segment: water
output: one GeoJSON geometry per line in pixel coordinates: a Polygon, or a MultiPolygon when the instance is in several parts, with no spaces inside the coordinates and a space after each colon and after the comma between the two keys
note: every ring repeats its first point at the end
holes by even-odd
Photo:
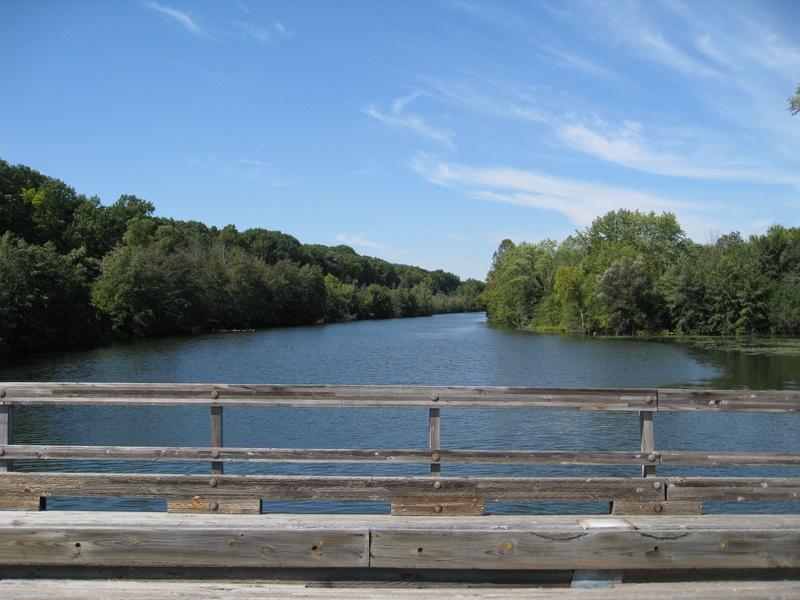
{"type": "MultiPolygon", "coordinates": [[[[484,315],[472,313],[413,319],[363,322],[127,342],[87,351],[61,352],[14,359],[0,367],[0,380],[13,381],[380,384],[405,385],[495,385],[553,387],[695,387],[725,389],[798,389],[799,359],[795,357],[756,356],[654,341],[535,334],[487,326],[484,315]]],[[[225,411],[225,444],[229,446],[348,448],[424,448],[427,444],[427,410],[238,408],[225,411]]],[[[442,447],[490,449],[638,450],[639,443],[637,415],[568,411],[442,411],[442,447]]],[[[20,407],[15,414],[15,442],[38,444],[208,446],[209,430],[207,408],[96,407],[20,407]]],[[[800,451],[800,434],[796,415],[656,413],[656,446],[663,450],[800,451]]],[[[426,475],[425,465],[260,464],[226,464],[226,473],[426,475]]],[[[444,475],[636,476],[639,468],[604,467],[445,466],[444,475]]],[[[16,470],[75,470],[149,472],[208,473],[208,464],[176,463],[42,463],[18,461],[16,470]]],[[[722,469],[659,467],[658,475],[799,476],[796,468],[722,469]]],[[[378,503],[329,503],[313,504],[265,502],[264,510],[287,511],[386,512],[387,507],[378,503]]],[[[60,499],[49,501],[49,508],[164,509],[163,501],[60,499]]],[[[606,512],[603,504],[514,503],[486,506],[491,512],[606,512]]],[[[798,512],[798,505],[709,503],[706,512],[760,511],[798,512]]]]}

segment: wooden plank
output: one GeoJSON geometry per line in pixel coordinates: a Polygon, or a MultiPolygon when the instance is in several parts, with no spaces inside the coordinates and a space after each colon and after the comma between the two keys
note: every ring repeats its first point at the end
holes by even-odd
{"type": "Polygon", "coordinates": [[[419,516],[434,515],[451,516],[455,515],[468,516],[483,516],[485,508],[484,502],[476,498],[461,498],[457,499],[443,498],[427,499],[404,499],[391,503],[391,516],[419,516]]]}
{"type": "Polygon", "coordinates": [[[261,514],[261,499],[218,497],[212,495],[196,495],[190,498],[178,499],[173,497],[168,500],[167,507],[168,512],[181,513],[230,514],[261,514]]]}
{"type": "Polygon", "coordinates": [[[46,505],[45,498],[37,496],[19,494],[14,496],[8,495],[0,495],[0,511],[37,511],[44,510],[46,505]]]}
{"type": "Polygon", "coordinates": [[[800,391],[761,391],[747,390],[733,391],[694,389],[658,389],[658,411],[703,411],[726,412],[738,411],[751,412],[788,412],[795,413],[800,412],[800,391]]]}
{"type": "Polygon", "coordinates": [[[652,532],[640,529],[612,528],[584,529],[577,525],[572,530],[539,528],[535,530],[511,530],[492,532],[458,531],[425,531],[372,530],[372,567],[496,569],[609,569],[738,568],[799,567],[800,530],[783,531],[707,530],[688,531],[677,526],[671,531],[652,532]]]}
{"type": "Polygon", "coordinates": [[[437,408],[599,410],[656,410],[656,389],[488,387],[446,386],[372,386],[185,384],[85,383],[59,383],[7,382],[2,385],[8,404],[124,405],[247,406],[404,408],[431,408],[432,397],[438,396],[437,408]]]}
{"type": "Polygon", "coordinates": [[[136,529],[113,527],[84,528],[65,525],[59,529],[32,529],[21,527],[4,529],[0,538],[0,563],[7,565],[59,565],[167,567],[216,567],[323,568],[339,567],[362,568],[368,566],[369,534],[363,531],[339,531],[307,529],[280,530],[272,528],[229,529],[211,526],[186,526],[179,528],[140,527],[136,529]]]}
{"type": "Polygon", "coordinates": [[[667,478],[667,500],[674,501],[800,501],[800,478],[696,478],[667,478]]]}
{"type": "Polygon", "coordinates": [[[173,600],[218,600],[222,598],[273,600],[297,599],[320,600],[430,600],[432,595],[438,600],[662,600],[666,598],[680,598],[684,600],[783,600],[800,598],[800,581],[703,581],[656,583],[622,583],[606,589],[579,589],[544,587],[529,585],[515,587],[487,585],[473,586],[461,585],[448,587],[418,583],[412,586],[383,585],[379,582],[357,586],[347,582],[340,584],[331,582],[315,587],[302,582],[294,583],[251,581],[179,581],[11,579],[0,582],[0,597],[18,600],[87,600],[141,600],[145,598],[169,598],[173,600]]]}
{"type": "Polygon", "coordinates": [[[47,472],[13,472],[0,475],[0,495],[13,497],[20,495],[63,497],[188,498],[213,492],[214,498],[237,497],[268,499],[366,501],[392,501],[401,499],[435,497],[440,495],[444,498],[477,498],[483,501],[609,501],[615,500],[662,501],[664,479],[616,478],[482,478],[368,477],[327,477],[252,475],[221,475],[213,477],[198,475],[75,473],[47,472]],[[434,487],[439,480],[441,487],[434,487]]]}
{"type": "Polygon", "coordinates": [[[451,517],[396,517],[376,515],[190,515],[59,511],[51,513],[0,513],[0,565],[56,565],[93,566],[314,568],[340,566],[347,568],[524,570],[621,569],[686,569],[709,568],[734,569],[800,568],[800,515],[718,515],[678,517],[541,516],[451,517]]]}
{"type": "Polygon", "coordinates": [[[665,501],[653,503],[629,502],[618,501],[612,503],[611,515],[624,515],[628,516],[637,515],[651,515],[655,514],[668,515],[697,515],[702,514],[702,503],[698,502],[680,501],[665,501]]]}
{"type": "Polygon", "coordinates": [[[800,466],[800,453],[759,453],[737,452],[708,452],[686,451],[658,451],[659,464],[666,465],[699,466],[779,466],[796,467],[800,466]]]}
{"type": "MultiPolygon", "coordinates": [[[[100,446],[41,445],[13,445],[0,448],[9,458],[31,460],[74,460],[172,462],[218,461],[223,462],[356,463],[363,462],[373,463],[424,464],[432,461],[432,451],[419,449],[324,449],[254,448],[100,446]]],[[[439,464],[615,465],[630,466],[653,464],[648,459],[651,453],[631,451],[545,451],[457,450],[441,449],[437,451],[439,464]]],[[[746,454],[741,458],[733,457],[731,464],[795,465],[795,461],[800,461],[800,454],[746,454]]],[[[670,457],[674,464],[716,464],[705,460],[703,456],[713,456],[713,460],[724,461],[726,454],[690,453],[671,452],[670,457]],[[685,453],[690,463],[679,462],[685,453]]],[[[656,453],[656,464],[660,464],[660,453],[656,453]]]]}

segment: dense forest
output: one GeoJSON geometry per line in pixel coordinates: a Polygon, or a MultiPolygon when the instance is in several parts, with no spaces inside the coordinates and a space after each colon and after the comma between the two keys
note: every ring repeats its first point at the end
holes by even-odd
{"type": "Polygon", "coordinates": [[[357,254],[351,247],[302,244],[289,234],[258,228],[239,232],[232,224],[219,229],[196,221],[180,221],[154,216],[154,204],[126,194],[110,205],[103,205],[97,197],[86,198],[64,183],[22,165],[13,166],[0,159],[0,343],[4,349],[31,350],[96,343],[118,337],[139,337],[214,330],[247,329],[351,320],[417,316],[475,310],[485,283],[461,278],[441,270],[431,271],[357,254]]]}
{"type": "Polygon", "coordinates": [[[800,229],[773,225],[766,234],[743,239],[739,233],[724,234],[704,245],[689,240],[673,214],[617,210],[595,219],[590,226],[559,243],[548,239],[535,244],[503,241],[494,255],[483,295],[490,320],[538,330],[624,335],[674,333],[701,335],[775,334],[800,335],[800,229]]]}

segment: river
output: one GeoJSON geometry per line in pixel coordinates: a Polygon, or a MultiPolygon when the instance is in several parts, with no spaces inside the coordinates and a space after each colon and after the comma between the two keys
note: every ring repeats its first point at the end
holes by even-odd
{"type": "MultiPolygon", "coordinates": [[[[0,367],[0,380],[9,381],[385,384],[400,385],[487,385],[555,387],[692,387],[726,389],[799,389],[800,357],[759,355],[699,348],[675,342],[539,334],[489,326],[481,312],[410,319],[386,320],[121,342],[92,350],[49,353],[12,358],[0,367]]],[[[427,413],[403,409],[226,409],[225,442],[228,446],[390,448],[427,446],[427,413]]],[[[442,417],[442,445],[449,448],[638,450],[637,415],[566,411],[500,411],[445,411],[442,417]]],[[[16,443],[205,446],[209,445],[208,411],[184,408],[156,409],[149,407],[20,407],[15,414],[16,443]]],[[[800,452],[800,432],[796,415],[659,413],[655,415],[656,447],[662,450],[704,450],[800,452]]],[[[226,473],[370,474],[426,474],[422,465],[271,465],[239,464],[226,467],[226,473]]],[[[475,467],[447,465],[444,475],[636,475],[636,469],[617,467],[475,467]]],[[[658,475],[798,476],[798,469],[658,468],[658,475]]],[[[265,510],[287,511],[386,512],[380,503],[265,503],[265,510]]],[[[48,502],[48,508],[164,509],[163,501],[55,499],[48,502]]],[[[595,504],[518,503],[486,506],[490,512],[605,512],[608,507],[595,504]]],[[[186,463],[77,464],[84,469],[204,473],[209,466],[186,463]]],[[[800,504],[708,503],[706,512],[800,512],[800,504]]],[[[39,463],[18,461],[15,470],[75,469],[75,463],[39,463]]]]}

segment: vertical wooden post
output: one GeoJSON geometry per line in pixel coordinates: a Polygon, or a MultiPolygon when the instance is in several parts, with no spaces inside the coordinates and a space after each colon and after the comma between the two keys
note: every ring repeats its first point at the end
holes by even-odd
{"type": "MultiPolygon", "coordinates": [[[[8,405],[4,404],[0,406],[0,445],[5,446],[13,443],[13,405],[8,405]]],[[[12,460],[0,460],[0,472],[6,472],[12,469],[12,460]]]]}
{"type": "MultiPolygon", "coordinates": [[[[440,442],[440,409],[432,407],[429,411],[429,446],[432,453],[432,457],[435,461],[439,454],[437,451],[441,449],[440,442]]],[[[441,464],[433,461],[430,465],[430,477],[439,477],[441,474],[441,464]]]]}
{"type": "MultiPolygon", "coordinates": [[[[642,453],[647,453],[648,457],[653,456],[655,459],[655,445],[654,434],[653,413],[650,411],[639,411],[640,423],[641,445],[642,453]]],[[[642,477],[653,477],[657,474],[655,465],[642,465],[642,477]]]]}
{"type": "MultiPolygon", "coordinates": [[[[215,448],[222,448],[223,444],[223,407],[219,406],[211,406],[211,446],[215,448]]],[[[212,474],[223,474],[224,470],[224,462],[211,462],[212,474]]]]}

